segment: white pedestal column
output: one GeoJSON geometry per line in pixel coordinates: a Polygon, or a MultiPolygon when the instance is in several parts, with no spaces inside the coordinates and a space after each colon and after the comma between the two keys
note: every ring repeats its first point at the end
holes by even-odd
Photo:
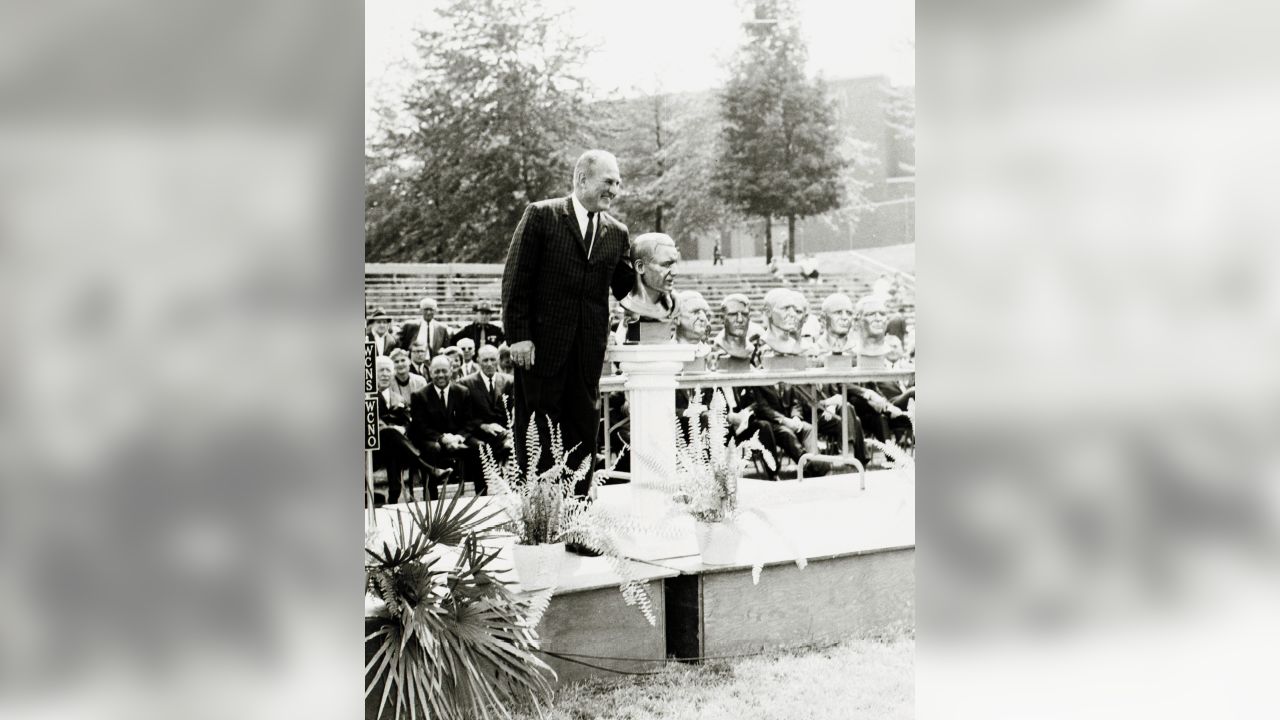
{"type": "MultiPolygon", "coordinates": [[[[613,360],[618,362],[627,379],[625,384],[630,411],[630,506],[626,511],[647,524],[656,524],[672,510],[671,491],[659,486],[673,482],[675,475],[675,402],[676,376],[686,363],[694,359],[695,345],[670,343],[657,345],[631,345],[615,346],[610,349],[613,360]]],[[[639,559],[652,560],[697,553],[692,537],[678,540],[656,536],[624,537],[621,544],[627,555],[639,559]]],[[[667,523],[669,532],[684,523],[667,523]]]]}

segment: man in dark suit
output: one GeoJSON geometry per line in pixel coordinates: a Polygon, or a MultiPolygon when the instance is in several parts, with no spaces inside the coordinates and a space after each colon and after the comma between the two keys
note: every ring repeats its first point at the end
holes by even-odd
{"type": "MultiPolygon", "coordinates": [[[[469,416],[468,392],[463,386],[450,382],[451,366],[447,357],[439,356],[432,359],[429,369],[432,384],[412,394],[410,404],[410,438],[435,466],[446,466],[457,460],[462,460],[464,475],[471,478],[478,494],[485,494],[486,485],[472,447],[468,444],[466,432],[469,416]]],[[[430,477],[429,493],[431,499],[438,499],[438,481],[430,477]]]]}
{"type": "Polygon", "coordinates": [[[491,304],[486,300],[481,300],[473,308],[473,312],[477,312],[477,320],[463,327],[451,337],[450,344],[458,345],[463,338],[468,338],[472,340],[475,348],[480,348],[487,344],[497,347],[504,341],[504,334],[501,328],[491,322],[493,311],[491,304]]]}
{"type": "Polygon", "coordinates": [[[411,342],[409,349],[410,361],[410,371],[425,378],[429,376],[429,363],[430,357],[425,343],[421,341],[415,340],[411,342]]]}
{"type": "MultiPolygon", "coordinates": [[[[622,185],[615,156],[602,150],[590,150],[579,158],[573,170],[573,192],[569,197],[540,201],[527,207],[513,235],[505,266],[502,289],[503,325],[515,365],[516,447],[523,447],[523,437],[531,412],[548,417],[562,428],[565,449],[576,447],[568,464],[573,467],[596,452],[596,433],[599,422],[598,389],[609,327],[609,292],[619,300],[631,291],[636,273],[631,265],[628,228],[607,214],[622,185]]],[[[574,490],[584,496],[590,485],[591,473],[574,490]]]]}
{"type": "MultiPolygon", "coordinates": [[[[754,415],[768,423],[777,449],[797,464],[801,455],[807,451],[806,444],[814,431],[813,424],[803,419],[804,405],[794,387],[789,384],[780,382],[775,385],[760,386],[753,388],[754,401],[753,405],[754,415]]],[[[826,475],[831,469],[825,462],[815,461],[809,465],[814,475],[826,475]]]]}
{"type": "Polygon", "coordinates": [[[452,334],[451,329],[445,324],[434,319],[437,311],[437,303],[433,298],[425,297],[419,303],[420,310],[422,317],[421,321],[411,320],[404,323],[400,330],[398,341],[399,346],[409,351],[413,340],[421,340],[426,345],[430,357],[434,358],[446,346],[450,344],[449,340],[452,334]]]}
{"type": "Polygon", "coordinates": [[[512,381],[511,377],[498,371],[498,349],[490,344],[481,347],[478,356],[479,369],[463,378],[459,383],[468,390],[470,403],[468,431],[470,442],[478,454],[480,443],[487,444],[498,463],[504,462],[513,446],[507,410],[512,381]]]}
{"type": "Polygon", "coordinates": [[[375,355],[380,356],[387,356],[397,346],[389,331],[391,318],[382,308],[374,308],[367,318],[366,342],[373,342],[375,346],[375,355]]]}

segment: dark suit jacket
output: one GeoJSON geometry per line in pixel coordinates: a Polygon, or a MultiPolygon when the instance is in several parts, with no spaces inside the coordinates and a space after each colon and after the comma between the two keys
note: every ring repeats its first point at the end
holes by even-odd
{"type": "Polygon", "coordinates": [[[416,442],[439,442],[442,433],[467,434],[470,406],[467,388],[455,383],[448,387],[448,404],[447,411],[438,395],[435,386],[431,385],[412,394],[410,401],[410,439],[416,442]]]}
{"type": "MultiPolygon", "coordinates": [[[[400,405],[392,406],[386,399],[387,390],[380,390],[377,394],[378,419],[388,425],[397,425],[407,429],[410,424],[409,410],[407,406],[400,405]]],[[[399,401],[394,395],[392,400],[399,401]]]]}
{"type": "MultiPolygon", "coordinates": [[[[432,328],[428,344],[429,357],[435,357],[449,342],[451,333],[447,325],[436,320],[432,328]]],[[[402,325],[398,340],[399,346],[407,351],[419,332],[423,320],[419,319],[407,321],[402,325]]]]}
{"type": "MultiPolygon", "coordinates": [[[[397,347],[397,339],[388,331],[383,337],[384,345],[381,352],[376,352],[377,355],[387,355],[397,347]]],[[[376,346],[377,341],[372,331],[366,331],[366,342],[374,342],[376,346]]]]}
{"type": "Polygon", "coordinates": [[[475,344],[477,351],[485,344],[490,344],[496,347],[504,341],[503,330],[493,323],[480,323],[476,322],[465,326],[451,337],[449,344],[457,346],[459,339],[470,338],[475,344]]]}
{"type": "Polygon", "coordinates": [[[597,348],[602,362],[609,329],[609,293],[620,299],[632,290],[635,274],[631,264],[628,229],[606,213],[599,213],[599,228],[590,259],[569,197],[541,201],[528,206],[514,233],[505,266],[502,289],[503,324],[508,344],[531,340],[536,348],[536,361],[531,373],[546,377],[554,376],[563,368],[575,339],[587,348],[597,348]]]}
{"type": "Polygon", "coordinates": [[[512,377],[500,372],[495,373],[493,381],[498,397],[496,398],[487,392],[480,371],[462,378],[458,384],[467,389],[470,404],[468,431],[472,434],[478,433],[481,424],[496,423],[508,428],[507,402],[503,399],[511,396],[512,377]]]}
{"type": "Polygon", "coordinates": [[[754,398],[755,415],[778,425],[782,420],[794,417],[793,413],[797,400],[795,388],[787,384],[780,392],[776,385],[768,385],[751,388],[754,398]]]}

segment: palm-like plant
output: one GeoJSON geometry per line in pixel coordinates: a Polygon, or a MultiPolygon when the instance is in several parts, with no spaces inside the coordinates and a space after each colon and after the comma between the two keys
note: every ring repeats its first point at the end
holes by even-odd
{"type": "MultiPolygon", "coordinates": [[[[536,415],[530,418],[525,438],[526,469],[522,472],[515,452],[504,463],[499,465],[487,446],[480,446],[482,468],[492,497],[505,511],[509,519],[503,526],[515,535],[519,544],[531,545],[575,541],[602,554],[622,581],[620,587],[625,604],[639,608],[651,625],[657,624],[652,601],[643,583],[636,578],[629,561],[623,556],[616,539],[620,532],[648,533],[656,530],[632,518],[608,511],[600,504],[574,494],[575,486],[585,478],[594,459],[589,454],[572,470],[568,464],[569,453],[564,451],[561,429],[550,420],[546,420],[549,447],[544,449],[539,438],[538,419],[536,415]],[[545,471],[536,470],[545,456],[552,463],[545,471]]],[[[597,479],[593,476],[588,493],[595,489],[597,479]]]]}
{"type": "Polygon", "coordinates": [[[395,718],[509,718],[511,706],[528,701],[538,705],[550,696],[549,668],[535,653],[539,642],[535,628],[550,600],[550,591],[521,598],[506,588],[490,567],[498,551],[485,551],[476,540],[494,514],[479,510],[475,498],[460,508],[456,497],[451,503],[437,502],[432,510],[414,511],[409,521],[393,521],[394,542],[383,541],[378,548],[366,537],[366,591],[378,601],[367,620],[374,628],[365,638],[373,650],[366,668],[366,697],[380,688],[378,718],[390,708],[395,718]],[[458,547],[451,551],[448,541],[455,541],[458,547]]]}

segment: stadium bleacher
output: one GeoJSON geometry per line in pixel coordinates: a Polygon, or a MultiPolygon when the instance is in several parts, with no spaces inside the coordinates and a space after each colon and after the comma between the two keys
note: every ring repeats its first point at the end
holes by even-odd
{"type": "MultiPolygon", "coordinates": [[[[418,302],[423,297],[435,297],[439,307],[436,318],[456,328],[474,321],[473,305],[483,298],[496,304],[500,301],[502,264],[367,264],[365,271],[365,307],[382,307],[392,316],[396,325],[419,317],[418,302]]],[[[761,321],[761,302],[766,292],[777,287],[790,287],[803,293],[809,302],[810,312],[817,313],[824,297],[835,292],[843,292],[856,299],[869,293],[878,274],[871,269],[843,268],[837,273],[824,272],[816,282],[807,282],[793,273],[778,278],[761,265],[757,271],[739,269],[733,272],[702,270],[683,271],[676,279],[676,290],[698,290],[715,309],[726,294],[741,292],[752,298],[755,311],[753,320],[761,321]]],[[[914,315],[913,297],[907,297],[901,310],[908,315],[914,315]]],[[[713,313],[712,333],[720,332],[718,313],[713,313]]]]}

